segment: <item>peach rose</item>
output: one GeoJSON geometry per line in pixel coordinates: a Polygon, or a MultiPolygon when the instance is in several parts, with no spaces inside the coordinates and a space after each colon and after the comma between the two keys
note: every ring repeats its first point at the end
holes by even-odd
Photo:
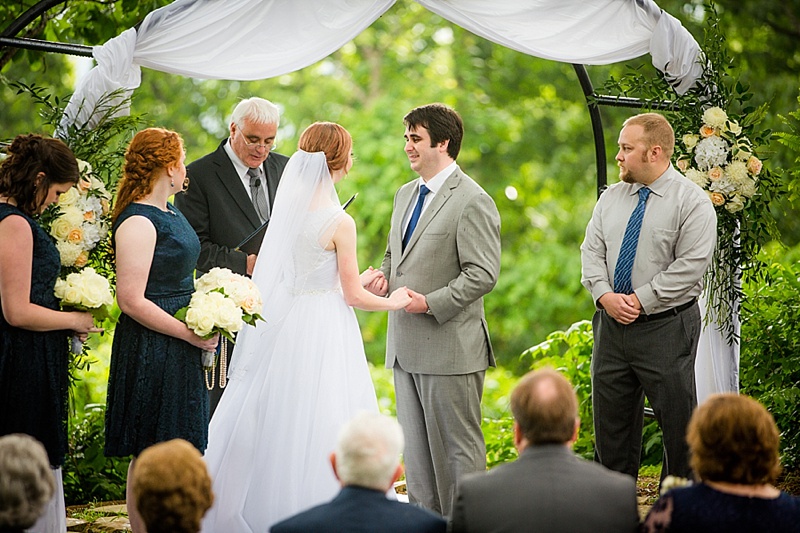
{"type": "Polygon", "coordinates": [[[723,170],[719,167],[712,167],[708,172],[708,176],[711,181],[717,181],[723,177],[723,170]]]}
{"type": "Polygon", "coordinates": [[[678,168],[682,173],[686,173],[689,167],[690,161],[687,159],[679,159],[676,163],[676,164],[678,168]]]}
{"type": "Polygon", "coordinates": [[[72,244],[80,243],[83,239],[83,232],[81,228],[73,228],[69,233],[66,238],[67,242],[74,243],[72,244]]]}
{"type": "Polygon", "coordinates": [[[713,136],[717,134],[717,130],[715,128],[708,125],[703,125],[700,129],[700,133],[701,137],[706,138],[713,136]]]}
{"type": "Polygon", "coordinates": [[[762,161],[755,156],[751,156],[747,161],[747,169],[750,173],[754,175],[758,175],[762,169],[763,165],[762,161]]]}
{"type": "Polygon", "coordinates": [[[723,194],[716,192],[711,192],[710,191],[709,196],[714,206],[721,206],[725,204],[725,198],[723,194]]]}

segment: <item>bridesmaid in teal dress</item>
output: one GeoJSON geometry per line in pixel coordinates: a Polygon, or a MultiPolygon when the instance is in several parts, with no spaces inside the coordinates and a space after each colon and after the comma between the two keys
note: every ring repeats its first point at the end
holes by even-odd
{"type": "Polygon", "coordinates": [[[201,352],[215,350],[219,337],[206,340],[196,335],[182,322],[173,317],[174,312],[188,304],[194,289],[193,272],[200,250],[199,240],[191,226],[177,209],[168,203],[168,198],[181,189],[186,177],[184,143],[177,133],[159,128],[148,128],[135,135],[126,152],[124,169],[113,214],[113,243],[116,256],[117,278],[117,300],[122,313],[114,334],[107,402],[105,451],[107,456],[135,456],[129,469],[127,489],[128,514],[134,533],[145,530],[132,496],[130,473],[137,455],[148,446],[176,438],[186,439],[202,453],[207,445],[208,395],[204,383],[201,352]]]}
{"type": "Polygon", "coordinates": [[[83,341],[87,332],[98,331],[89,312],[61,312],[53,290],[61,266],[58,252],[51,238],[34,219],[78,181],[79,172],[76,158],[62,141],[37,135],[20,135],[9,145],[7,158],[0,165],[0,330],[0,436],[15,433],[26,433],[44,444],[57,482],[56,490],[42,517],[30,531],[64,531],[66,527],[61,470],[67,449],[68,337],[75,331],[83,341]]]}

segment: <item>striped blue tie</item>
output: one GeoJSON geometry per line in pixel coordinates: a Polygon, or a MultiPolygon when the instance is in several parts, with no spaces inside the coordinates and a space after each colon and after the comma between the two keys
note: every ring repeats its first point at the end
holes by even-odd
{"type": "Polygon", "coordinates": [[[638,192],[639,196],[639,200],[628,221],[615,269],[614,280],[614,293],[631,294],[633,291],[631,277],[634,261],[647,200],[651,191],[648,187],[642,187],[638,192]]]}
{"type": "Polygon", "coordinates": [[[420,217],[425,197],[430,190],[425,185],[421,185],[419,191],[419,195],[405,234],[402,240],[402,248],[403,252],[409,242],[420,217]]]}

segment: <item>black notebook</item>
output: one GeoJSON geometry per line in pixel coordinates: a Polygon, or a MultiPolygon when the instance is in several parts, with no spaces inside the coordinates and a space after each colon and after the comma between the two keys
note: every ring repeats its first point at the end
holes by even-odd
{"type": "MultiPolygon", "coordinates": [[[[259,251],[269,223],[269,221],[267,221],[258,228],[239,243],[236,248],[238,250],[244,252],[249,255],[252,254],[257,254],[259,251]]],[[[356,193],[343,205],[343,209],[346,209],[355,199],[359,195],[356,193]]]]}

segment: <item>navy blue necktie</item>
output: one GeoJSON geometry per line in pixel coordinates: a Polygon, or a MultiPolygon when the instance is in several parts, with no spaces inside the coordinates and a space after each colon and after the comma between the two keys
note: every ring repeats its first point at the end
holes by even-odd
{"type": "Polygon", "coordinates": [[[402,241],[402,250],[404,251],[411,237],[420,217],[425,197],[430,191],[425,185],[421,185],[419,191],[417,202],[413,211],[405,234],[402,241]]]}
{"type": "Polygon", "coordinates": [[[630,294],[633,292],[631,276],[640,233],[647,200],[652,191],[645,186],[638,190],[639,200],[628,221],[615,269],[614,280],[614,293],[630,294]]]}

